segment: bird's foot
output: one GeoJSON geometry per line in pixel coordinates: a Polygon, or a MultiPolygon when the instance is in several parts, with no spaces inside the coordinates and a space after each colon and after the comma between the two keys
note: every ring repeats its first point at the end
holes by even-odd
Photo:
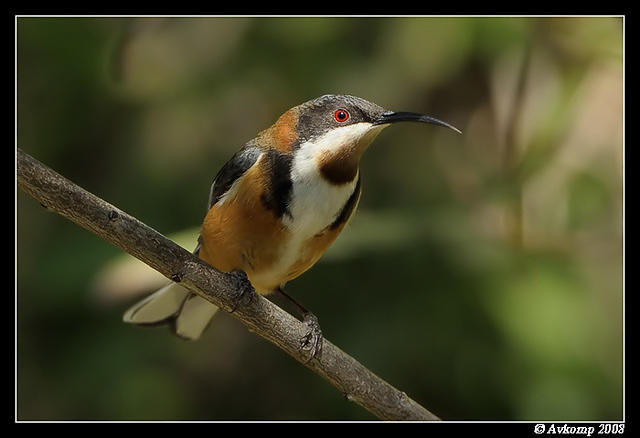
{"type": "Polygon", "coordinates": [[[248,301],[250,302],[255,291],[245,272],[241,270],[235,270],[227,273],[233,285],[233,288],[236,293],[233,298],[234,302],[233,306],[230,311],[231,314],[236,310],[239,305],[244,304],[248,301]]]}
{"type": "Polygon", "coordinates": [[[309,363],[314,357],[322,355],[321,354],[323,343],[323,335],[317,317],[309,311],[304,314],[303,322],[307,327],[308,329],[305,335],[301,338],[300,345],[300,350],[309,350],[309,357],[305,363],[309,363]]]}

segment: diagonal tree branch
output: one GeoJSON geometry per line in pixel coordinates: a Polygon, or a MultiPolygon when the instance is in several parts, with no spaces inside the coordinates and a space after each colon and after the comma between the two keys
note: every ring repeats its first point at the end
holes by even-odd
{"type": "MultiPolygon", "coordinates": [[[[138,220],[71,182],[18,148],[17,153],[17,170],[18,186],[46,207],[88,230],[139,259],[173,281],[179,281],[188,289],[229,312],[235,307],[238,283],[236,278],[216,270],[189,252],[138,220]]],[[[235,308],[232,315],[254,332],[276,345],[336,387],[350,400],[362,406],[380,418],[386,420],[440,420],[436,416],[407,396],[374,374],[353,358],[325,339],[321,356],[306,364],[308,354],[300,349],[299,342],[305,332],[305,327],[301,322],[258,294],[253,293],[250,300],[246,300],[235,308]]]]}

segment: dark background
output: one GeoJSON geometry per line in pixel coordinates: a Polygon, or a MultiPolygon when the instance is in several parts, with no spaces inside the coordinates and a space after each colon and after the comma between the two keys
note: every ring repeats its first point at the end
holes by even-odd
{"type": "MultiPolygon", "coordinates": [[[[382,377],[446,420],[621,420],[623,413],[622,176],[623,18],[55,18],[21,17],[17,19],[17,146],[72,180],[193,250],[215,173],[238,148],[290,107],[325,93],[355,94],[393,110],[423,112],[456,125],[465,135],[433,126],[403,123],[383,131],[362,161],[363,193],[358,213],[339,239],[314,268],[288,285],[288,291],[318,315],[326,337],[382,377]]],[[[223,313],[199,342],[182,342],[163,328],[143,329],[121,323],[122,312],[140,296],[165,282],[99,238],[44,210],[35,200],[17,192],[17,411],[19,420],[368,420],[374,418],[321,379],[223,313]]]]}

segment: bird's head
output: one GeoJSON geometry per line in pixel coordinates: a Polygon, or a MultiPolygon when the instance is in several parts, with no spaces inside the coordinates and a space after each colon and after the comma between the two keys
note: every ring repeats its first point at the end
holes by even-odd
{"type": "Polygon", "coordinates": [[[286,153],[299,154],[305,158],[317,161],[317,167],[326,179],[336,184],[352,181],[356,174],[360,158],[377,135],[385,128],[394,123],[408,121],[427,123],[443,126],[460,133],[458,129],[438,119],[418,113],[389,111],[376,104],[355,96],[327,94],[311,100],[292,108],[283,114],[274,125],[259,135],[261,142],[286,153]]]}

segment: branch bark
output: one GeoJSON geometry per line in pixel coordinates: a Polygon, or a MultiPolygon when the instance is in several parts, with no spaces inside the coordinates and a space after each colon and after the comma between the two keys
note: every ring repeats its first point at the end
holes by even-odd
{"type": "MultiPolygon", "coordinates": [[[[17,170],[18,186],[48,209],[57,213],[131,254],[173,281],[179,281],[188,289],[229,312],[234,308],[237,282],[234,278],[213,268],[189,252],[138,220],[68,180],[18,148],[17,153],[17,170]]],[[[325,339],[321,356],[306,364],[307,354],[299,349],[299,341],[305,332],[305,326],[298,320],[268,300],[254,293],[250,299],[237,306],[232,314],[249,329],[277,346],[332,384],[350,400],[360,405],[381,419],[388,420],[440,420],[436,416],[406,395],[377,376],[353,358],[325,339]]]]}

